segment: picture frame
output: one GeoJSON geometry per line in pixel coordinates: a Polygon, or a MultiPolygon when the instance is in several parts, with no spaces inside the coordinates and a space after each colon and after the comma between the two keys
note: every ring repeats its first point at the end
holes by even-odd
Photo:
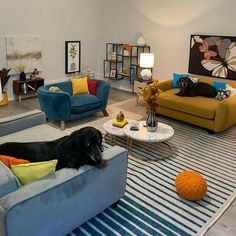
{"type": "Polygon", "coordinates": [[[80,72],[81,64],[81,58],[80,60],[81,52],[81,42],[79,41],[65,41],[65,73],[68,74],[79,72],[80,72]]]}
{"type": "Polygon", "coordinates": [[[192,74],[200,75],[232,80],[236,80],[236,37],[232,36],[224,36],[208,35],[192,34],[190,37],[190,46],[189,63],[188,72],[192,74]]]}
{"type": "Polygon", "coordinates": [[[110,76],[111,78],[115,78],[116,76],[116,70],[112,69],[110,71],[110,76]]]}

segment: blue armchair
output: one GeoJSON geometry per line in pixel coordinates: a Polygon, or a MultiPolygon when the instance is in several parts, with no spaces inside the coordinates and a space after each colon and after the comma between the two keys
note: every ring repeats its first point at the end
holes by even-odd
{"type": "Polygon", "coordinates": [[[96,96],[89,94],[81,94],[72,96],[72,85],[71,81],[62,82],[45,85],[38,88],[37,92],[41,109],[45,113],[47,118],[54,121],[60,121],[60,127],[62,130],[65,129],[65,121],[68,121],[77,119],[82,118],[95,113],[101,111],[103,112],[104,116],[108,116],[106,109],[110,88],[110,84],[105,81],[99,80],[96,96]],[[58,87],[63,91],[57,92],[53,92],[49,91],[49,87],[54,86],[58,87]]]}

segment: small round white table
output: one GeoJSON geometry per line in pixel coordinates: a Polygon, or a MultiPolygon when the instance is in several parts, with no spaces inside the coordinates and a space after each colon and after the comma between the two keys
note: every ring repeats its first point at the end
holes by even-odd
{"type": "MultiPolygon", "coordinates": [[[[112,125],[113,119],[111,119],[109,120],[103,124],[103,129],[104,129],[106,133],[104,137],[108,144],[115,145],[116,143],[116,135],[117,137],[121,137],[125,136],[124,132],[124,128],[117,127],[112,125]]],[[[132,124],[139,123],[138,121],[128,119],[128,124],[132,124]]]]}
{"type": "Polygon", "coordinates": [[[173,149],[172,145],[166,142],[172,138],[174,134],[174,129],[170,126],[166,124],[159,122],[158,123],[157,131],[153,132],[151,132],[147,131],[147,127],[143,127],[143,121],[142,121],[138,123],[139,129],[138,131],[129,130],[132,124],[127,124],[123,129],[124,134],[127,136],[128,150],[129,154],[135,157],[143,160],[147,160],[146,158],[142,158],[134,155],[132,151],[132,141],[135,140],[143,142],[152,143],[162,143],[166,145],[170,150],[170,154],[169,152],[168,155],[163,158],[158,159],[158,160],[167,158],[172,155],[174,150],[173,149]]]}

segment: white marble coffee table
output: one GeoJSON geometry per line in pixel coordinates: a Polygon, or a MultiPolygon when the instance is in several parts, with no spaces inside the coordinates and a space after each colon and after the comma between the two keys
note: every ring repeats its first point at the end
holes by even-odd
{"type": "MultiPolygon", "coordinates": [[[[120,128],[112,125],[112,123],[114,119],[111,119],[109,120],[103,124],[103,129],[104,129],[106,133],[104,137],[107,142],[112,145],[115,145],[116,143],[116,136],[121,137],[125,136],[124,132],[124,128],[120,128]]],[[[137,121],[128,119],[128,124],[138,124],[139,122],[137,121]]]]}
{"type": "MultiPolygon", "coordinates": [[[[128,139],[127,144],[128,142],[128,151],[130,155],[134,156],[133,152],[132,151],[132,141],[135,140],[143,142],[152,143],[162,143],[168,146],[170,150],[170,153],[165,157],[161,159],[163,159],[168,157],[172,155],[173,153],[173,148],[170,143],[165,142],[172,138],[174,134],[174,129],[170,126],[166,124],[159,122],[158,123],[157,131],[155,132],[148,132],[146,127],[143,126],[143,121],[142,121],[138,123],[139,129],[138,131],[134,131],[130,130],[131,124],[127,124],[123,129],[124,134],[126,135],[128,139]]],[[[134,157],[136,157],[143,160],[148,160],[137,156],[134,157]]]]}

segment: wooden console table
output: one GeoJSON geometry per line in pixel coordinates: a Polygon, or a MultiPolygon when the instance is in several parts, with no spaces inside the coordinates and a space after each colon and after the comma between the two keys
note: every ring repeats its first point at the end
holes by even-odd
{"type": "Polygon", "coordinates": [[[31,95],[36,93],[39,87],[44,85],[44,79],[42,78],[36,78],[34,79],[28,79],[24,81],[16,80],[13,81],[13,93],[18,96],[19,103],[21,100],[22,96],[27,95],[31,95]]]}

